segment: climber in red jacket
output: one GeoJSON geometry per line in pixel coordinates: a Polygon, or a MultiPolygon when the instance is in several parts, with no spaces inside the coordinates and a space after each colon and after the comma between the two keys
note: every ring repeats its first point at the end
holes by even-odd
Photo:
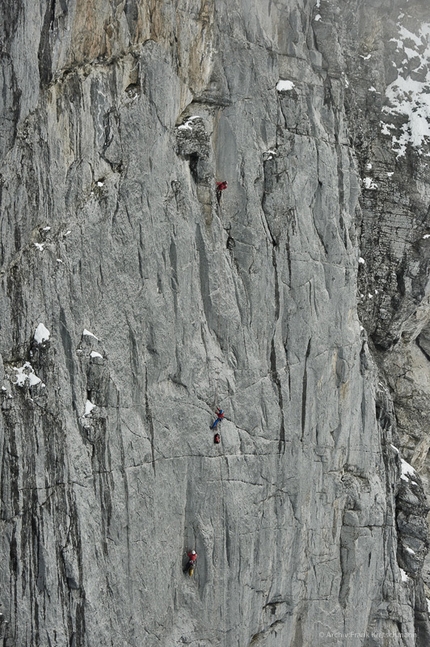
{"type": "Polygon", "coordinates": [[[198,556],[195,550],[193,550],[188,552],[187,551],[188,558],[189,556],[190,563],[194,564],[196,561],[198,556]]]}
{"type": "Polygon", "coordinates": [[[221,195],[223,190],[227,189],[228,183],[227,181],[217,181],[216,184],[216,193],[218,204],[220,203],[221,195]]]}
{"type": "Polygon", "coordinates": [[[184,573],[188,573],[191,577],[194,573],[194,569],[196,565],[197,558],[198,556],[195,550],[187,551],[188,561],[184,569],[183,568],[184,573]]]}

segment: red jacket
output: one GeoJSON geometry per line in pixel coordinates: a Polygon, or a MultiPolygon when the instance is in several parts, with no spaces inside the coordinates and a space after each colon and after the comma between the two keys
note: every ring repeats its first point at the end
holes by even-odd
{"type": "Polygon", "coordinates": [[[216,183],[216,187],[218,191],[221,191],[226,189],[228,185],[227,181],[217,181],[216,183]]]}
{"type": "Polygon", "coordinates": [[[190,560],[190,561],[194,563],[197,559],[198,556],[197,553],[195,553],[193,554],[190,550],[187,554],[190,560]]]}

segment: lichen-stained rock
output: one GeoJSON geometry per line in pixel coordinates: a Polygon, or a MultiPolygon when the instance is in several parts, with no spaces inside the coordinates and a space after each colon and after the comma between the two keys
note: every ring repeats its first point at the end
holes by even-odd
{"type": "MultiPolygon", "coordinates": [[[[384,387],[371,353],[375,353],[383,376],[382,347],[411,343],[422,331],[421,348],[426,347],[425,168],[421,159],[412,190],[403,196],[408,160],[397,161],[380,124],[383,101],[372,101],[392,83],[393,69],[386,67],[383,30],[386,10],[400,11],[401,2],[369,1],[368,14],[357,0],[304,2],[215,1],[39,2],[5,0],[1,7],[3,86],[0,215],[0,479],[0,638],[6,646],[172,645],[194,644],[202,647],[331,645],[425,647],[428,631],[421,567],[427,547],[424,497],[404,485],[392,436],[404,437],[406,425],[393,414],[398,402],[384,387]],[[357,274],[376,310],[361,299],[362,329],[357,315],[357,274]],[[210,428],[218,405],[226,412],[217,445],[210,428]],[[188,550],[199,553],[193,578],[183,573],[188,550]],[[360,74],[370,74],[376,87],[369,96],[360,74]],[[396,224],[384,220],[387,203],[395,206],[396,224]],[[380,268],[385,294],[376,293],[376,272],[380,268]],[[216,196],[216,181],[228,181],[228,189],[216,196]],[[375,52],[375,66],[366,65],[368,52],[375,52]]],[[[397,113],[390,124],[401,129],[406,116],[397,113]]]]}

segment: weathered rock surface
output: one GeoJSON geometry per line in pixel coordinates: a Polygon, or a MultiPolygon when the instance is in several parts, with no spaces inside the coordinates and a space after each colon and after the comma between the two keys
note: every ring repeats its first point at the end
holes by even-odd
{"type": "Polygon", "coordinates": [[[337,0],[261,2],[257,0],[35,2],[4,0],[0,9],[1,77],[0,277],[1,481],[0,639],[4,647],[122,645],[144,646],[296,647],[316,645],[424,647],[430,640],[426,595],[428,447],[423,426],[428,416],[428,348],[427,142],[407,139],[408,116],[392,106],[396,73],[425,84],[427,47],[425,2],[337,0]],[[209,428],[217,404],[227,412],[218,446],[209,428]],[[194,579],[183,575],[187,549],[200,554],[194,579]],[[400,32],[404,52],[417,48],[407,67],[392,41],[400,32]],[[229,180],[218,203],[215,180],[229,180]]]}

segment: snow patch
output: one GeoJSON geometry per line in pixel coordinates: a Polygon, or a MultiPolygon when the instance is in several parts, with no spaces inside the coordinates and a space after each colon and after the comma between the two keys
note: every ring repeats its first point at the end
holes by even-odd
{"type": "Polygon", "coordinates": [[[192,125],[193,127],[192,121],[198,119],[202,119],[202,117],[198,115],[195,115],[188,117],[186,121],[182,124],[178,126],[178,130],[192,130],[192,125]]]}
{"type": "Polygon", "coordinates": [[[34,336],[36,343],[41,344],[45,341],[48,341],[50,336],[50,331],[45,327],[43,323],[39,323],[35,331],[34,336]]]}
{"type": "Polygon", "coordinates": [[[321,20],[321,16],[320,14],[316,14],[314,19],[315,21],[319,21],[321,20]]]}
{"type": "Polygon", "coordinates": [[[404,570],[400,568],[401,578],[402,582],[409,582],[410,580],[409,576],[408,576],[404,570]]]}
{"type": "Polygon", "coordinates": [[[86,329],[85,328],[82,334],[82,335],[89,336],[93,337],[94,338],[98,341],[100,340],[91,332],[86,329]]]}
{"type": "Polygon", "coordinates": [[[407,546],[405,546],[405,548],[406,552],[407,552],[412,555],[415,555],[416,554],[414,550],[407,546]]]}
{"type": "Polygon", "coordinates": [[[44,247],[44,244],[36,243],[34,243],[34,245],[39,251],[43,251],[44,247]]]}
{"type": "Polygon", "coordinates": [[[421,46],[422,44],[421,38],[403,26],[399,26],[399,32],[402,40],[404,40],[408,39],[413,41],[416,45],[421,46]]]}
{"type": "Polygon", "coordinates": [[[408,145],[412,146],[417,152],[422,153],[421,147],[430,143],[430,22],[421,25],[417,33],[413,33],[401,24],[397,24],[399,37],[390,39],[395,42],[399,51],[403,52],[405,58],[398,68],[398,77],[386,88],[386,97],[390,103],[382,109],[387,115],[400,116],[406,120],[398,129],[392,124],[383,124],[382,129],[382,134],[392,136],[392,147],[399,157],[404,156],[408,145]],[[426,75],[420,80],[411,77],[409,62],[413,58],[419,58],[421,64],[415,71],[421,70],[426,75]],[[389,133],[389,129],[396,129],[397,133],[389,133]]]}
{"type": "Polygon", "coordinates": [[[416,477],[416,471],[408,462],[401,458],[401,479],[405,481],[409,481],[414,478],[415,475],[416,477]]]}
{"type": "Polygon", "coordinates": [[[430,238],[430,234],[426,234],[421,238],[426,239],[430,238]]]}
{"type": "Polygon", "coordinates": [[[364,188],[370,190],[374,190],[378,188],[378,186],[373,180],[371,177],[365,177],[364,179],[363,177],[363,182],[364,188]]]}
{"type": "Polygon", "coordinates": [[[264,153],[264,157],[265,161],[272,159],[277,156],[277,151],[272,149],[270,149],[264,153]]]}
{"type": "Polygon", "coordinates": [[[390,445],[393,450],[398,454],[400,453],[397,447],[396,447],[392,444],[390,445]]]}
{"type": "Polygon", "coordinates": [[[359,257],[358,262],[360,264],[365,264],[365,259],[363,257],[359,257]]]}
{"type": "Polygon", "coordinates": [[[279,80],[276,86],[276,91],[281,92],[288,91],[295,87],[295,85],[292,81],[286,80],[279,80]]]}
{"type": "Polygon", "coordinates": [[[93,351],[90,353],[90,357],[93,358],[102,358],[103,360],[103,356],[99,353],[95,351],[93,351]]]}
{"type": "Polygon", "coordinates": [[[384,135],[391,135],[390,129],[395,129],[395,125],[382,122],[381,123],[382,127],[381,128],[381,133],[384,135]]]}
{"type": "Polygon", "coordinates": [[[85,411],[84,416],[88,416],[90,415],[92,410],[97,406],[90,401],[87,398],[85,406],[85,411]]]}
{"type": "Polygon", "coordinates": [[[34,370],[30,362],[25,362],[22,367],[14,368],[16,372],[16,381],[13,382],[13,384],[20,387],[24,387],[26,385],[33,386],[41,382],[41,380],[34,372],[34,370]]]}

